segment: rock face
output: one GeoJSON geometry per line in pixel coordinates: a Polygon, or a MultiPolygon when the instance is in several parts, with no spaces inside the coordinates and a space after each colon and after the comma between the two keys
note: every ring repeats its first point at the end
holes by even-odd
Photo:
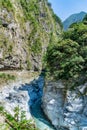
{"type": "Polygon", "coordinates": [[[20,81],[16,83],[11,83],[13,84],[5,86],[1,89],[0,90],[0,107],[2,104],[6,111],[7,111],[11,114],[14,115],[14,111],[15,107],[19,107],[23,112],[24,110],[26,114],[26,118],[28,119],[32,118],[31,114],[30,109],[35,103],[36,101],[41,99],[43,91],[44,81],[43,77],[36,77],[38,78],[31,80],[28,84],[27,82],[25,83],[20,82],[20,81]]]}
{"type": "MultiPolygon", "coordinates": [[[[14,116],[14,109],[17,107],[21,108],[20,109],[20,111],[24,111],[27,119],[31,119],[34,120],[34,121],[36,125],[39,129],[40,130],[54,130],[53,126],[51,124],[47,118],[44,114],[42,109],[41,106],[42,101],[41,100],[43,94],[44,78],[43,76],[34,76],[29,79],[22,81],[24,80],[20,80],[16,82],[10,84],[2,87],[0,90],[0,106],[3,106],[7,112],[8,112],[14,116]]],[[[4,118],[6,117],[2,117],[0,114],[0,123],[4,124],[3,127],[5,124],[5,120],[4,118]]],[[[4,130],[6,129],[8,128],[4,128],[4,130]]],[[[2,128],[1,126],[0,128],[2,128]]]]}
{"type": "Polygon", "coordinates": [[[47,82],[44,89],[43,102],[43,106],[42,106],[45,113],[57,130],[61,129],[59,128],[66,130],[79,130],[85,127],[87,127],[87,92],[86,94],[87,87],[87,83],[81,86],[78,86],[76,90],[70,90],[65,87],[62,81],[57,81],[59,82],[47,82]]]}
{"type": "Polygon", "coordinates": [[[51,40],[51,38],[56,40],[57,37],[61,31],[61,28],[58,22],[54,17],[54,14],[51,8],[46,0],[31,0],[27,1],[23,0],[17,1],[13,0],[9,0],[5,1],[6,0],[1,0],[0,5],[0,69],[2,70],[16,69],[41,70],[42,68],[42,58],[44,51],[46,51],[47,46],[50,42],[51,40]]]}

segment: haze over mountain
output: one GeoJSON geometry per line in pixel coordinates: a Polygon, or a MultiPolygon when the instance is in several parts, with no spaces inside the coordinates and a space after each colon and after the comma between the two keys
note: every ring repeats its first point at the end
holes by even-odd
{"type": "Polygon", "coordinates": [[[63,23],[63,26],[64,30],[67,30],[71,24],[78,22],[81,22],[85,16],[86,14],[86,12],[83,12],[82,10],[82,12],[70,15],[63,23]]]}

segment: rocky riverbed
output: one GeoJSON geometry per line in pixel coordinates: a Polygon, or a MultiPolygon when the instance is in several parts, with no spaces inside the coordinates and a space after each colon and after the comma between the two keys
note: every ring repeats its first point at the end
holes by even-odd
{"type": "Polygon", "coordinates": [[[41,100],[43,94],[44,78],[43,76],[37,76],[37,74],[35,74],[31,77],[29,73],[29,77],[26,72],[20,72],[19,74],[20,78],[17,80],[13,82],[3,85],[3,87],[1,87],[0,92],[0,105],[3,105],[6,111],[7,111],[13,115],[14,115],[14,108],[18,106],[20,106],[18,107],[22,109],[21,110],[26,112],[26,115],[27,119],[34,119],[37,127],[41,130],[53,130],[51,123],[48,120],[44,114],[42,109],[41,106],[42,103],[41,100]],[[28,76],[25,76],[26,75],[28,76]]]}
{"type": "MultiPolygon", "coordinates": [[[[87,83],[84,83],[83,85],[76,87],[76,89],[75,90],[71,90],[67,89],[66,88],[63,83],[64,82],[58,81],[53,82],[51,81],[44,81],[44,77],[42,75],[33,73],[35,74],[33,74],[28,72],[17,72],[17,80],[12,82],[1,85],[0,86],[0,105],[3,105],[6,110],[13,115],[14,115],[14,108],[18,106],[22,109],[21,110],[26,112],[26,115],[27,119],[34,119],[35,122],[37,127],[41,130],[54,130],[53,126],[54,126],[56,130],[83,130],[84,127],[87,127],[87,92],[86,94],[87,87],[87,83]],[[44,88],[44,92],[43,90],[44,88]]],[[[0,117],[0,119],[4,120],[3,117],[0,117]]]]}
{"type": "Polygon", "coordinates": [[[65,130],[82,130],[86,127],[87,130],[87,83],[85,83],[82,85],[75,88],[77,89],[73,90],[68,89],[64,86],[63,82],[59,81],[54,82],[50,81],[48,83],[47,81],[44,88],[43,103],[43,109],[45,113],[48,117],[52,123],[56,128],[58,130],[62,129],[65,130]]]}

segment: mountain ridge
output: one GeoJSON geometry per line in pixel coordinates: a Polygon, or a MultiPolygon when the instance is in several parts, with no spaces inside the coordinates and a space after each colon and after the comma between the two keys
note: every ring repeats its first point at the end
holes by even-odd
{"type": "Polygon", "coordinates": [[[64,30],[67,30],[71,24],[78,22],[81,22],[87,13],[83,11],[79,12],[81,13],[76,13],[71,15],[63,21],[63,26],[64,30]]]}

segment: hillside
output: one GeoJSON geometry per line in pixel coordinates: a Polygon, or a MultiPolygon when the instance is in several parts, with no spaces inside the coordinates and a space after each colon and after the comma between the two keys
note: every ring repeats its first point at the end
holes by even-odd
{"type": "Polygon", "coordinates": [[[61,27],[59,18],[53,13],[53,11],[47,1],[48,0],[28,0],[30,1],[24,0],[1,0],[0,3],[0,70],[19,70],[17,69],[26,70],[36,70],[34,71],[41,70],[42,68],[42,60],[43,54],[46,50],[47,47],[51,40],[51,39],[55,39],[53,40],[56,41],[61,31],[61,27]]]}
{"type": "Polygon", "coordinates": [[[79,13],[73,14],[66,19],[63,23],[63,26],[64,30],[67,30],[71,24],[78,22],[81,22],[85,16],[86,14],[86,12],[81,12],[79,13]]]}

